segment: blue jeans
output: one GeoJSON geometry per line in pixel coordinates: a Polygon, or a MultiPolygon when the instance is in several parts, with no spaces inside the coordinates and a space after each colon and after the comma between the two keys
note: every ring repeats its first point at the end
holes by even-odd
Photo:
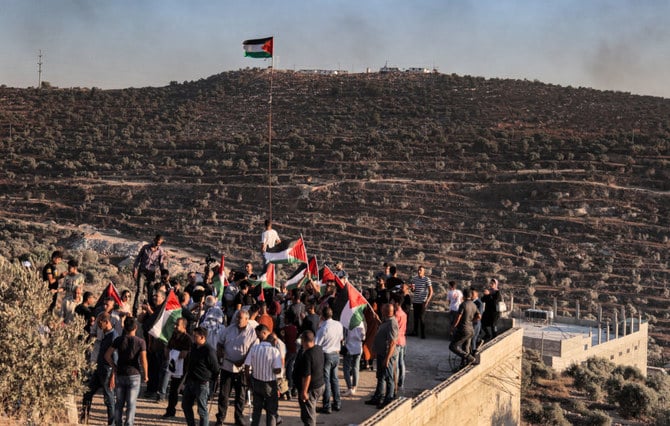
{"type": "Polygon", "coordinates": [[[101,366],[99,365],[90,378],[88,391],[84,394],[83,401],[83,410],[85,410],[87,414],[89,413],[93,397],[99,388],[102,388],[104,401],[107,411],[107,424],[112,424],[115,420],[115,411],[114,390],[109,388],[109,381],[111,377],[111,367],[107,365],[101,366]]]}
{"type": "Polygon", "coordinates": [[[134,375],[132,376],[116,376],[116,396],[115,419],[116,426],[132,426],[134,423],[137,399],[140,391],[141,381],[141,375],[134,375]],[[123,411],[125,405],[126,407],[126,422],[123,424],[123,411]]]}
{"type": "Polygon", "coordinates": [[[193,410],[193,403],[197,401],[199,420],[199,426],[208,426],[209,424],[208,404],[209,392],[209,382],[201,382],[188,380],[185,384],[182,399],[182,409],[188,426],[195,426],[195,420],[193,410]]]}
{"type": "Polygon", "coordinates": [[[360,362],[361,354],[351,354],[347,353],[344,357],[343,366],[343,372],[345,381],[348,389],[351,389],[357,387],[359,380],[359,376],[360,362]]]}
{"type": "Polygon", "coordinates": [[[478,322],[474,324],[474,335],[472,339],[471,346],[471,352],[473,352],[477,349],[477,345],[482,326],[481,323],[482,322],[478,322]]]}
{"type": "Polygon", "coordinates": [[[405,363],[405,354],[406,346],[396,346],[397,366],[396,370],[397,372],[396,376],[397,378],[396,382],[399,389],[404,387],[404,385],[406,368],[405,363]]]}
{"type": "Polygon", "coordinates": [[[341,408],[341,402],[338,375],[339,353],[335,352],[333,353],[328,353],[324,354],[324,375],[325,389],[323,395],[323,408],[326,409],[331,408],[330,398],[332,393],[334,408],[341,408]]]}
{"type": "Polygon", "coordinates": [[[387,366],[384,365],[386,355],[377,355],[377,373],[376,371],[377,384],[373,399],[381,403],[388,403],[393,399],[395,383],[394,382],[394,377],[396,368],[397,354],[394,354],[390,359],[387,366]]]}

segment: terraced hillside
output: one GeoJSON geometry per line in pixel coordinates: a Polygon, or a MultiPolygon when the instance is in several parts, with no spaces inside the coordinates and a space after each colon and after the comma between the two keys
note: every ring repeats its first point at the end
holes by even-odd
{"type": "MultiPolygon", "coordinates": [[[[670,347],[670,296],[668,266],[670,259],[670,99],[554,86],[535,82],[437,74],[313,76],[275,71],[272,123],[273,216],[282,237],[305,236],[308,251],[323,261],[343,260],[354,280],[367,285],[383,261],[395,261],[406,278],[419,262],[429,266],[441,298],[447,279],[482,284],[487,277],[496,276],[523,306],[534,296],[543,304],[558,296],[561,313],[573,312],[575,299],[581,302],[582,314],[594,315],[602,303],[606,313],[623,304],[644,313],[653,324],[653,337],[670,347]]],[[[232,265],[247,259],[260,260],[257,249],[262,223],[268,212],[267,138],[269,71],[255,69],[220,74],[194,82],[174,83],[166,87],[104,91],[96,89],[57,89],[45,90],[0,88],[0,217],[29,222],[87,223],[145,240],[159,230],[173,244],[213,253],[225,252],[232,265]]]]}

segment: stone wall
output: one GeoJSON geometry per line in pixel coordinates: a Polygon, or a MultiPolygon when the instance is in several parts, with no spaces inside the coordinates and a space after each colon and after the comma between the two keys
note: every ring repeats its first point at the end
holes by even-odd
{"type": "Polygon", "coordinates": [[[647,369],[647,361],[648,323],[643,322],[640,326],[639,330],[625,336],[620,336],[593,346],[590,345],[590,339],[572,339],[561,341],[561,355],[552,357],[550,365],[557,371],[561,372],[568,368],[572,363],[580,363],[591,357],[598,357],[606,359],[618,365],[628,365],[637,367],[642,373],[646,375],[647,369]]]}
{"type": "Polygon", "coordinates": [[[483,346],[481,352],[481,364],[474,366],[470,366],[453,375],[434,388],[425,391],[411,399],[401,398],[362,423],[362,425],[396,426],[401,425],[415,426],[433,424],[437,425],[448,424],[485,425],[516,425],[520,423],[521,366],[523,329],[510,329],[483,346]]]}

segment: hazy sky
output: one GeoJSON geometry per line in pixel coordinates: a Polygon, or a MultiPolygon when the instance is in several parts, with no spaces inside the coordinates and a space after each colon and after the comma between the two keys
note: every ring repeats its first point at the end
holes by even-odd
{"type": "Polygon", "coordinates": [[[78,86],[108,88],[162,86],[172,81],[195,80],[232,69],[269,65],[270,61],[243,57],[242,40],[275,35],[275,68],[280,69],[342,69],[358,72],[383,66],[437,68],[440,72],[489,77],[537,79],[547,83],[608,89],[670,97],[670,0],[354,0],[250,0],[0,0],[0,84],[19,87],[37,86],[37,50],[43,50],[43,79],[58,87],[78,86]]]}

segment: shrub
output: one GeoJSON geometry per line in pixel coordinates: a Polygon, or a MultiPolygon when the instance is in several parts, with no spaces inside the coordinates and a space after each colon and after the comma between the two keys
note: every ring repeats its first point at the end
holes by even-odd
{"type": "Polygon", "coordinates": [[[564,416],[563,410],[558,403],[551,403],[553,404],[544,407],[543,412],[543,420],[542,424],[546,425],[557,426],[569,426],[570,424],[564,416]]]}
{"type": "Polygon", "coordinates": [[[533,399],[525,401],[522,405],[522,415],[525,420],[530,423],[535,424],[541,424],[543,421],[543,409],[542,405],[538,400],[533,399]]]}
{"type": "Polygon", "coordinates": [[[601,410],[594,410],[591,414],[587,416],[587,424],[594,426],[609,426],[612,424],[612,420],[610,416],[605,412],[601,410]]]}
{"type": "Polygon", "coordinates": [[[653,408],[657,400],[654,391],[643,384],[635,383],[626,383],[619,393],[618,403],[619,405],[619,413],[625,418],[645,416],[651,414],[653,408]]]}
{"type": "Polygon", "coordinates": [[[29,271],[18,264],[11,264],[4,257],[0,257],[0,412],[19,422],[42,424],[62,420],[64,407],[73,394],[80,394],[82,390],[81,376],[86,366],[85,350],[86,345],[80,336],[83,325],[80,319],[69,326],[63,326],[60,320],[46,313],[51,299],[36,270],[29,271]]]}

